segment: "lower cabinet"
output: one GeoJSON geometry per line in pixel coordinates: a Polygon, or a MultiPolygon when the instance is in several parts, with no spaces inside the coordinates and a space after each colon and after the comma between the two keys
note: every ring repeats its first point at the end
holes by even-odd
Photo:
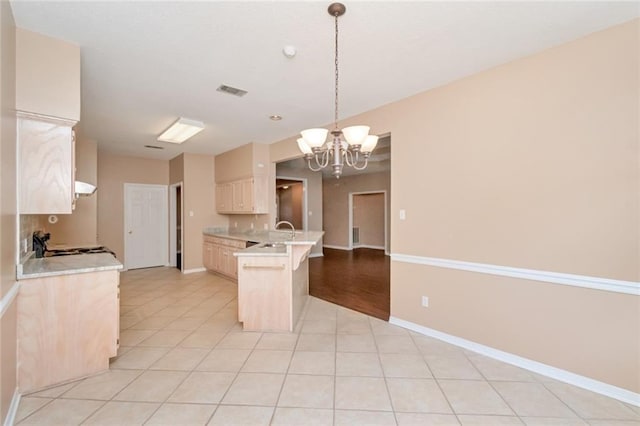
{"type": "Polygon", "coordinates": [[[18,348],[17,352],[18,364],[17,378],[19,391],[25,393],[108,370],[110,358],[116,356],[119,343],[119,271],[102,271],[31,279],[21,281],[18,306],[17,328],[18,348]]]}
{"type": "Polygon", "coordinates": [[[247,243],[244,241],[204,235],[203,248],[203,265],[207,270],[221,274],[233,279],[237,280],[238,275],[237,268],[237,261],[233,254],[237,251],[244,249],[247,243]]]}

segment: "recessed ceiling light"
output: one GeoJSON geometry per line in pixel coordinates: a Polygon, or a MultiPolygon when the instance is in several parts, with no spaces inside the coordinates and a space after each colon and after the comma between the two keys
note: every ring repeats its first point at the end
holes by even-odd
{"type": "Polygon", "coordinates": [[[279,121],[283,119],[283,117],[279,115],[275,114],[277,115],[271,115],[269,116],[270,120],[275,121],[279,121]]]}
{"type": "Polygon", "coordinates": [[[180,118],[156,139],[159,141],[174,143],[182,143],[204,129],[204,124],[199,121],[182,118],[180,118]]]}

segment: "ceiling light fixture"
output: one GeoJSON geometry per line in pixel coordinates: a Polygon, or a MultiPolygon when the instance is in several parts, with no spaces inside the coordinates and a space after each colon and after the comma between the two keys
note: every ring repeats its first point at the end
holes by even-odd
{"type": "Polygon", "coordinates": [[[302,138],[297,139],[298,146],[308,163],[308,167],[313,171],[318,171],[331,164],[333,176],[337,178],[341,176],[344,163],[357,170],[362,170],[366,168],[371,153],[377,144],[378,136],[368,134],[370,127],[361,125],[347,127],[341,130],[338,127],[338,113],[339,107],[338,98],[339,90],[338,45],[338,17],[343,15],[346,11],[346,7],[340,3],[332,3],[328,8],[328,13],[335,19],[335,98],[334,129],[331,133],[332,137],[330,141],[326,141],[328,130],[323,128],[306,129],[301,132],[302,138]],[[311,164],[314,159],[315,166],[311,164]]]}
{"type": "Polygon", "coordinates": [[[275,114],[269,116],[270,120],[274,121],[278,121],[282,120],[283,117],[279,115],[275,114]]]}
{"type": "Polygon", "coordinates": [[[180,118],[174,123],[157,138],[158,141],[173,143],[182,143],[204,129],[204,124],[199,121],[182,118],[180,118]]]}

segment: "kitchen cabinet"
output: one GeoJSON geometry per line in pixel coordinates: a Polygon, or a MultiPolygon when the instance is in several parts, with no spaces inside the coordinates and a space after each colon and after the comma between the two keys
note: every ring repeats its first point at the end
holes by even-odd
{"type": "Polygon", "coordinates": [[[119,343],[119,270],[104,271],[35,278],[21,281],[18,303],[17,326],[18,350],[18,388],[21,393],[35,391],[52,385],[77,379],[109,369],[109,358],[116,356],[119,343]]]}
{"type": "Polygon", "coordinates": [[[268,181],[266,177],[253,177],[215,185],[216,187],[216,209],[218,213],[235,214],[261,214],[268,213],[268,199],[267,195],[268,181]]]}
{"type": "Polygon", "coordinates": [[[29,114],[20,113],[18,117],[17,125],[19,177],[18,181],[19,193],[19,214],[71,214],[74,206],[75,156],[75,137],[72,127],[75,123],[64,120],[51,119],[29,114]]]}
{"type": "Polygon", "coordinates": [[[237,269],[237,262],[234,256],[234,253],[246,247],[246,241],[216,237],[205,235],[203,243],[203,265],[207,270],[221,274],[236,280],[238,276],[237,269]]]}

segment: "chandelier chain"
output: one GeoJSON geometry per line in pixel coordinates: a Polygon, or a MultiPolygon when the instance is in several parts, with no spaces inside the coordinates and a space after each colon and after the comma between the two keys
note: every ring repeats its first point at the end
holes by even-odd
{"type": "Polygon", "coordinates": [[[338,13],[334,14],[335,22],[335,108],[334,121],[335,129],[338,130],[338,117],[339,105],[338,101],[339,91],[339,82],[338,59],[338,13]]]}

